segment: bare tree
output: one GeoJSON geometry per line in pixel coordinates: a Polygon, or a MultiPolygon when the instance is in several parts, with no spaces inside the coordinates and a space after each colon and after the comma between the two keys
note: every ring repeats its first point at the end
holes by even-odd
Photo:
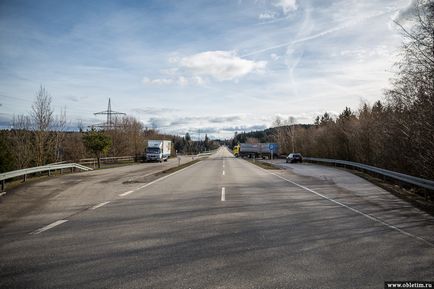
{"type": "Polygon", "coordinates": [[[13,155],[14,160],[16,169],[20,169],[28,167],[32,163],[34,156],[33,150],[32,135],[30,131],[31,125],[31,120],[29,116],[23,115],[14,116],[12,120],[11,141],[13,149],[11,150],[13,155]]]}
{"type": "Polygon", "coordinates": [[[111,137],[112,141],[112,145],[109,152],[109,155],[116,156],[129,155],[133,155],[137,157],[143,155],[145,148],[145,138],[150,138],[157,133],[153,131],[147,131],[146,137],[143,126],[141,122],[135,118],[130,116],[125,116],[121,118],[116,118],[116,125],[106,131],[107,135],[111,137]]]}
{"type": "Polygon", "coordinates": [[[49,140],[50,136],[49,131],[53,124],[53,111],[51,107],[52,98],[49,95],[46,89],[42,86],[41,86],[32,105],[32,110],[30,114],[31,118],[33,122],[33,127],[35,147],[35,161],[37,166],[43,165],[47,161],[49,152],[52,148],[50,145],[49,140]]]}
{"type": "Polygon", "coordinates": [[[397,71],[392,83],[392,88],[386,92],[388,103],[393,111],[390,125],[394,138],[399,141],[394,144],[400,147],[403,155],[408,157],[401,162],[406,164],[405,170],[416,171],[419,175],[431,178],[434,177],[433,169],[434,157],[434,109],[434,2],[429,0],[415,0],[414,13],[406,20],[411,20],[411,25],[396,21],[402,32],[404,39],[401,51],[401,59],[396,63],[397,71]]]}
{"type": "Polygon", "coordinates": [[[62,161],[64,153],[62,145],[65,139],[65,131],[67,122],[66,113],[66,108],[63,108],[58,116],[55,117],[53,127],[53,133],[54,135],[53,140],[54,144],[53,144],[55,156],[55,160],[58,161],[62,161]]]}
{"type": "Polygon", "coordinates": [[[81,159],[86,157],[87,156],[85,147],[82,136],[83,132],[67,132],[69,133],[65,133],[65,137],[62,143],[63,157],[64,160],[73,161],[73,162],[77,162],[81,159]]]}
{"type": "Polygon", "coordinates": [[[291,136],[292,152],[295,152],[295,142],[296,144],[295,137],[295,131],[296,127],[295,126],[296,122],[296,118],[291,116],[289,118],[288,116],[287,124],[289,131],[289,132],[291,136]]]}
{"type": "Polygon", "coordinates": [[[275,139],[279,145],[279,149],[281,154],[285,154],[290,151],[295,153],[296,143],[295,135],[296,125],[296,118],[291,116],[286,119],[282,119],[280,116],[276,116],[272,124],[275,129],[275,139]]]}

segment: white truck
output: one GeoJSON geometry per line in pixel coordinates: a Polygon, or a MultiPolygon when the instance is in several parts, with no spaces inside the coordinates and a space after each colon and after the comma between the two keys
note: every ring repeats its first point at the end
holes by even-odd
{"type": "Polygon", "coordinates": [[[158,162],[167,161],[171,154],[171,141],[163,140],[148,140],[148,144],[146,152],[146,161],[160,161],[158,162]]]}

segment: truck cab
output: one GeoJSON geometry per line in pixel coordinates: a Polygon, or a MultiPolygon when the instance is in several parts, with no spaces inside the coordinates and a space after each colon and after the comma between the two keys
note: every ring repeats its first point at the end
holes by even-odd
{"type": "Polygon", "coordinates": [[[240,147],[240,145],[237,145],[233,147],[233,154],[235,157],[239,157],[240,147]]]}
{"type": "Polygon", "coordinates": [[[157,161],[161,162],[163,161],[167,161],[171,153],[171,143],[170,141],[160,140],[149,140],[148,142],[148,146],[146,150],[146,161],[157,161]]]}
{"type": "Polygon", "coordinates": [[[146,151],[146,160],[149,161],[161,161],[162,157],[162,154],[160,148],[156,147],[148,147],[146,151]]]}

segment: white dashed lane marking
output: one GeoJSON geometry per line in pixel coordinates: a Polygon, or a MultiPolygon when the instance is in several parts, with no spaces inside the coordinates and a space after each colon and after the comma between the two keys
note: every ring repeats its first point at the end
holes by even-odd
{"type": "Polygon", "coordinates": [[[105,201],[107,202],[103,202],[92,207],[91,209],[94,210],[103,206],[111,202],[109,201],[105,201]]]}
{"type": "Polygon", "coordinates": [[[36,230],[30,233],[32,235],[40,234],[41,233],[48,230],[53,228],[64,223],[68,221],[69,220],[58,220],[46,226],[36,230]]]}
{"type": "Polygon", "coordinates": [[[225,195],[225,187],[223,187],[221,193],[221,201],[225,201],[226,200],[225,195]]]}

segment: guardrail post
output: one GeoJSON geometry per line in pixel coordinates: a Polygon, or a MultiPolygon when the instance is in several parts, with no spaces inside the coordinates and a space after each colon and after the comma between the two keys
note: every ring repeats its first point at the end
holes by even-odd
{"type": "Polygon", "coordinates": [[[1,192],[3,192],[5,188],[5,180],[2,180],[1,185],[1,192]]]}
{"type": "Polygon", "coordinates": [[[48,176],[51,176],[51,170],[48,170],[48,176]]]}
{"type": "Polygon", "coordinates": [[[27,178],[27,174],[24,174],[23,182],[26,182],[27,178]]]}

